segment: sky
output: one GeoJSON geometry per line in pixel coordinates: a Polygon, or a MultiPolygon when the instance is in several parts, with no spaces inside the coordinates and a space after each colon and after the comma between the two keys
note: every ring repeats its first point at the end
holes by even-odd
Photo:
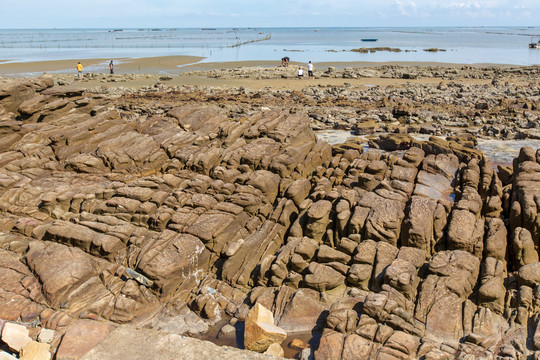
{"type": "Polygon", "coordinates": [[[159,0],[93,0],[89,1],[63,0],[0,0],[0,28],[95,28],[186,27],[319,27],[349,26],[354,27],[425,26],[539,26],[540,0],[332,0],[284,0],[280,1],[258,0],[193,0],[189,1],[159,0]]]}

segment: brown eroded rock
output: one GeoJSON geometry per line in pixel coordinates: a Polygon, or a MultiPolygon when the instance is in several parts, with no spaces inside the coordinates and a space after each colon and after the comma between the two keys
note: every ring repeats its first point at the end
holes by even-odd
{"type": "Polygon", "coordinates": [[[283,357],[285,355],[283,347],[280,344],[276,343],[272,343],[264,353],[265,354],[279,357],[283,357]]]}
{"type": "Polygon", "coordinates": [[[309,347],[309,344],[299,339],[294,338],[288,345],[288,347],[295,350],[299,350],[300,351],[309,347]]]}
{"type": "Polygon", "coordinates": [[[373,143],[379,148],[387,151],[404,150],[409,149],[413,140],[412,136],[408,134],[398,134],[393,133],[389,134],[383,134],[379,136],[379,138],[374,139],[370,141],[370,144],[373,143]]]}
{"type": "Polygon", "coordinates": [[[343,333],[349,333],[354,331],[357,327],[358,320],[358,316],[357,312],[352,309],[350,309],[348,305],[339,302],[335,302],[329,309],[329,313],[326,320],[326,327],[335,331],[343,333]]]}
{"type": "MultiPolygon", "coordinates": [[[[161,289],[162,295],[165,299],[169,297],[188,279],[199,270],[206,270],[209,263],[210,254],[201,241],[197,238],[188,234],[179,234],[169,230],[165,230],[159,236],[147,242],[138,255],[133,261],[136,265],[136,269],[141,272],[146,276],[155,281],[156,285],[161,289]]],[[[188,286],[192,285],[184,284],[188,286]]]]}
{"type": "Polygon", "coordinates": [[[53,341],[55,335],[55,331],[51,329],[42,328],[39,333],[38,337],[38,341],[41,343],[49,344],[50,343],[53,341]]]}
{"type": "Polygon", "coordinates": [[[343,284],[345,279],[344,275],[330,266],[313,262],[308,266],[308,271],[304,278],[304,281],[307,287],[309,287],[319,291],[323,291],[331,290],[343,284]]]}
{"type": "MultiPolygon", "coordinates": [[[[30,322],[36,320],[43,309],[44,300],[41,286],[38,280],[22,262],[9,251],[0,250],[0,273],[3,273],[0,277],[0,291],[3,295],[0,298],[0,318],[5,320],[30,322]]],[[[25,248],[29,245],[25,242],[24,246],[25,248]]]]}
{"type": "Polygon", "coordinates": [[[424,250],[427,256],[433,252],[435,244],[434,223],[434,214],[437,204],[434,200],[421,196],[412,196],[408,211],[402,226],[403,226],[401,236],[402,245],[418,248],[424,250]]]}
{"type": "Polygon", "coordinates": [[[34,87],[31,83],[27,81],[19,82],[12,82],[2,81],[0,84],[0,104],[4,107],[7,112],[15,112],[21,103],[34,97],[35,93],[34,87]]]}
{"type": "Polygon", "coordinates": [[[36,242],[30,244],[28,253],[26,255],[27,263],[30,269],[36,274],[43,286],[43,292],[48,303],[53,306],[57,306],[68,298],[70,292],[83,284],[96,274],[90,257],[77,248],[70,248],[66,246],[48,242],[36,242]]]}
{"type": "Polygon", "coordinates": [[[255,232],[246,238],[241,248],[223,263],[223,271],[222,278],[231,283],[236,283],[244,287],[251,282],[251,274],[257,266],[262,258],[274,254],[280,248],[283,243],[283,239],[286,229],[281,225],[267,220],[262,226],[259,231],[255,232]]]}
{"type": "Polygon", "coordinates": [[[46,230],[43,239],[77,247],[93,255],[100,255],[112,261],[117,256],[119,252],[125,249],[125,245],[116,237],[105,234],[101,234],[90,229],[84,226],[62,221],[56,221],[46,230]]]}
{"type": "Polygon", "coordinates": [[[401,201],[384,198],[373,192],[369,192],[361,199],[359,204],[370,209],[365,221],[364,232],[365,239],[371,239],[377,241],[383,241],[395,246],[396,245],[400,235],[402,221],[405,215],[403,211],[405,206],[401,201]]]}
{"type": "Polygon", "coordinates": [[[50,96],[39,95],[21,103],[18,109],[19,114],[24,117],[29,117],[40,111],[50,100],[50,96]]]}
{"type": "Polygon", "coordinates": [[[21,349],[19,359],[22,360],[51,360],[52,356],[49,350],[51,345],[45,344],[34,341],[32,341],[21,349]]]}
{"type": "Polygon", "coordinates": [[[540,188],[540,163],[537,162],[537,156],[533,149],[528,147],[521,148],[519,156],[514,168],[514,174],[510,214],[510,231],[513,233],[518,226],[525,229],[530,232],[534,243],[538,244],[540,238],[539,223],[540,216],[538,210],[538,191],[540,188]]]}
{"type": "Polygon", "coordinates": [[[332,208],[332,204],[327,200],[319,200],[312,205],[309,209],[307,213],[308,219],[305,231],[305,235],[316,240],[316,241],[321,242],[325,236],[327,227],[330,222],[330,217],[332,208]]]}
{"type": "Polygon", "coordinates": [[[1,335],[1,340],[10,347],[9,348],[16,352],[20,352],[22,348],[29,344],[32,340],[29,336],[29,330],[25,326],[9,322],[6,322],[3,327],[1,335]]]}
{"type": "Polygon", "coordinates": [[[301,332],[310,331],[317,326],[321,313],[326,309],[320,298],[320,294],[314,290],[306,288],[301,288],[295,292],[291,299],[286,306],[281,316],[278,321],[277,325],[288,332],[301,332]]]}
{"type": "MultiPolygon", "coordinates": [[[[277,325],[286,331],[326,329],[316,354],[320,357],[402,359],[484,356],[515,358],[532,356],[532,329],[540,299],[538,263],[540,152],[524,148],[512,167],[497,173],[476,146],[476,136],[534,136],[538,121],[534,67],[505,70],[431,67],[408,69],[390,66],[377,70],[387,78],[403,78],[404,74],[453,80],[437,86],[413,83],[363,90],[355,86],[307,87],[301,92],[174,87],[152,86],[138,91],[115,89],[89,89],[85,94],[60,87],[40,92],[52,84],[25,80],[7,90],[2,81],[0,89],[0,318],[31,323],[37,321],[59,333],[79,318],[138,323],[181,332],[197,333],[212,326],[224,314],[246,319],[249,304],[260,303],[273,311],[277,325]],[[314,127],[348,127],[367,118],[365,131],[394,131],[399,134],[378,137],[382,148],[410,148],[404,153],[364,151],[359,140],[333,146],[317,140],[305,113],[312,114],[314,127]],[[435,137],[423,144],[404,133],[448,134],[447,141],[435,137]],[[471,113],[478,98],[487,98],[490,106],[479,114],[471,113]],[[518,74],[527,74],[531,87],[517,85],[518,74]],[[407,108],[396,112],[406,124],[396,125],[392,109],[407,108]],[[508,75],[508,85],[497,79],[508,75]]],[[[274,70],[219,70],[215,76],[275,76],[274,70]]],[[[362,71],[350,69],[338,73],[346,77],[362,77],[362,71]]]]}
{"type": "Polygon", "coordinates": [[[70,88],[66,88],[59,86],[51,86],[41,92],[41,94],[45,95],[49,95],[59,97],[74,97],[81,96],[86,90],[83,88],[75,88],[77,87],[70,88]]]}
{"type": "Polygon", "coordinates": [[[518,278],[520,282],[528,286],[533,287],[540,284],[540,262],[537,262],[529,264],[520,267],[518,273],[518,278]]]}
{"type": "Polygon", "coordinates": [[[375,122],[376,121],[370,120],[368,121],[360,122],[356,122],[353,127],[353,130],[356,135],[365,135],[372,134],[380,130],[380,125],[375,122]]]}
{"type": "Polygon", "coordinates": [[[341,360],[368,359],[372,357],[372,352],[376,347],[377,344],[363,337],[356,334],[349,334],[345,339],[343,347],[343,351],[341,355],[341,360]]]}
{"type": "Polygon", "coordinates": [[[540,260],[537,252],[530,232],[526,228],[517,227],[514,232],[513,237],[512,245],[513,251],[517,264],[520,266],[536,263],[540,260]]]}
{"type": "Polygon", "coordinates": [[[401,259],[396,259],[387,267],[384,273],[384,282],[400,292],[407,298],[412,301],[415,301],[417,288],[420,280],[416,273],[416,267],[408,261],[401,259]]]}
{"type": "Polygon", "coordinates": [[[452,217],[450,221],[448,233],[449,237],[449,242],[453,248],[468,251],[472,253],[477,253],[483,249],[482,244],[477,244],[482,241],[484,221],[476,218],[473,212],[465,210],[457,209],[452,212],[452,217]]]}
{"type": "Polygon", "coordinates": [[[485,257],[493,257],[499,260],[504,260],[506,256],[507,246],[507,229],[504,225],[503,219],[498,218],[491,218],[486,220],[485,249],[485,257]]]}
{"type": "Polygon", "coordinates": [[[78,320],[72,324],[67,328],[56,353],[56,359],[61,360],[75,360],[79,359],[105,338],[109,333],[115,329],[114,324],[88,320],[78,320]]]}
{"type": "Polygon", "coordinates": [[[460,161],[467,161],[474,158],[481,159],[483,155],[482,151],[475,149],[470,148],[453,141],[448,141],[432,136],[428,142],[421,143],[421,148],[428,154],[453,154],[457,156],[460,161]]]}
{"type": "Polygon", "coordinates": [[[443,338],[458,339],[463,335],[462,317],[454,314],[462,314],[464,299],[472,293],[480,268],[480,259],[465,251],[453,250],[455,251],[443,251],[436,254],[429,260],[429,274],[422,284],[418,297],[415,317],[426,324],[426,332],[443,338]]]}
{"type": "Polygon", "coordinates": [[[533,341],[534,347],[538,350],[540,350],[540,322],[537,322],[534,330],[533,341]]]}
{"type": "Polygon", "coordinates": [[[286,196],[293,200],[296,206],[300,206],[302,202],[309,194],[311,190],[311,185],[308,179],[299,179],[292,182],[289,186],[286,191],[286,196]]]}
{"type": "Polygon", "coordinates": [[[280,344],[287,337],[287,333],[282,329],[274,325],[274,318],[272,313],[259,303],[257,303],[250,311],[246,319],[244,337],[244,344],[245,348],[253,351],[262,352],[266,351],[270,345],[275,343],[280,344]]]}
{"type": "Polygon", "coordinates": [[[344,339],[344,334],[328,329],[323,332],[319,345],[318,349],[314,352],[314,360],[337,360],[341,359],[341,355],[343,351],[344,339]]]}
{"type": "Polygon", "coordinates": [[[492,257],[486,257],[482,265],[480,276],[480,286],[478,290],[479,301],[479,305],[482,305],[497,313],[502,314],[504,310],[504,300],[506,293],[506,289],[504,285],[504,280],[507,276],[505,263],[501,260],[498,260],[492,257]]]}
{"type": "Polygon", "coordinates": [[[395,331],[389,338],[385,343],[384,346],[398,351],[404,355],[409,358],[414,358],[417,350],[420,344],[419,339],[411,335],[401,331],[395,331]]]}

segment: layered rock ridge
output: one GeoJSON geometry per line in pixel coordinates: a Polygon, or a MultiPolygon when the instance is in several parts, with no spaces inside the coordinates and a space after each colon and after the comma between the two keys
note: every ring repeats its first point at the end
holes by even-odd
{"type": "Polygon", "coordinates": [[[448,141],[437,139],[413,144],[401,152],[365,151],[361,144],[350,142],[333,147],[315,137],[308,115],[275,108],[232,119],[220,108],[203,104],[159,105],[159,94],[147,97],[140,109],[119,96],[112,97],[54,86],[47,78],[0,86],[0,319],[63,332],[81,320],[103,323],[126,323],[184,334],[204,330],[229,316],[245,321],[248,309],[259,303],[272,311],[276,325],[288,332],[322,332],[322,338],[308,349],[316,359],[437,359],[454,358],[519,359],[538,354],[537,316],[540,299],[540,264],[537,252],[540,239],[540,151],[523,147],[512,168],[498,173],[481,151],[453,151],[448,141]]]}

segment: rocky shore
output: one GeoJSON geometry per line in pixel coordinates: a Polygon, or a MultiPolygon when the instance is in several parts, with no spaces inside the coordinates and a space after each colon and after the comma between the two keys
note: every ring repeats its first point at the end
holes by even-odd
{"type": "MultiPolygon", "coordinates": [[[[87,92],[96,94],[146,96],[147,93],[162,92],[167,94],[161,103],[168,97],[177,101],[211,103],[227,110],[229,116],[238,117],[249,115],[262,108],[283,107],[295,112],[306,113],[312,120],[311,126],[314,130],[335,129],[353,130],[356,135],[367,135],[380,133],[421,134],[444,136],[454,136],[466,133],[478,138],[517,139],[531,139],[540,140],[540,92],[540,67],[482,67],[462,66],[447,67],[415,66],[408,67],[387,65],[375,68],[330,68],[315,71],[317,85],[306,84],[298,90],[264,87],[255,89],[239,86],[221,88],[197,85],[175,85],[186,78],[196,77],[222,80],[226,79],[259,81],[264,84],[265,80],[296,80],[295,67],[255,67],[189,72],[177,76],[157,75],[133,75],[110,76],[90,73],[80,85],[87,87],[87,92]],[[383,80],[390,81],[390,85],[355,85],[354,81],[372,79],[374,84],[383,80]],[[129,84],[151,79],[152,85],[132,88],[129,84]],[[343,79],[343,85],[326,85],[322,82],[329,79],[343,79]],[[101,85],[85,86],[97,83],[101,85]]],[[[75,83],[71,76],[55,76],[57,83],[68,85],[75,83]]]]}
{"type": "MultiPolygon", "coordinates": [[[[305,359],[521,359],[540,357],[540,265],[537,246],[540,240],[540,150],[524,147],[511,165],[494,164],[476,147],[478,138],[538,140],[540,87],[537,67],[387,67],[318,70],[317,77],[347,79],[348,84],[307,86],[300,90],[228,88],[171,84],[175,79],[154,77],[155,83],[135,89],[122,85],[143,75],[93,75],[78,83],[63,75],[0,82],[0,359],[91,359],[121,357],[114,345],[130,337],[135,350],[145,338],[170,343],[188,335],[235,346],[305,359]],[[366,137],[332,145],[317,138],[316,130],[345,129],[366,137]],[[367,87],[353,85],[357,78],[396,79],[396,85],[367,87]],[[424,142],[413,134],[431,135],[424,142]],[[121,86],[92,85],[91,81],[121,86]]],[[[240,78],[259,80],[294,77],[294,69],[248,68],[194,72],[177,77],[240,78]]],[[[195,342],[186,348],[202,347],[218,358],[211,346],[195,342]]]]}

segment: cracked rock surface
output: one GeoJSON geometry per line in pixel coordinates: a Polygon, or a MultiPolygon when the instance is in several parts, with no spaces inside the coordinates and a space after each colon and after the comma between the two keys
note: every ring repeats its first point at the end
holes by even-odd
{"type": "Polygon", "coordinates": [[[56,86],[50,78],[0,82],[0,319],[57,331],[51,349],[59,348],[60,334],[81,321],[110,326],[126,324],[183,334],[201,333],[230,317],[244,321],[250,308],[259,303],[272,311],[277,326],[290,333],[316,330],[322,336],[307,349],[315,359],[451,359],[522,359],[539,354],[540,264],[537,252],[540,235],[540,150],[524,147],[511,167],[497,171],[483,153],[467,143],[471,137],[409,142],[390,151],[366,150],[355,141],[332,146],[316,138],[309,114],[275,106],[233,117],[228,109],[201,101],[186,101],[183,94],[153,92],[115,96],[56,86]]]}

